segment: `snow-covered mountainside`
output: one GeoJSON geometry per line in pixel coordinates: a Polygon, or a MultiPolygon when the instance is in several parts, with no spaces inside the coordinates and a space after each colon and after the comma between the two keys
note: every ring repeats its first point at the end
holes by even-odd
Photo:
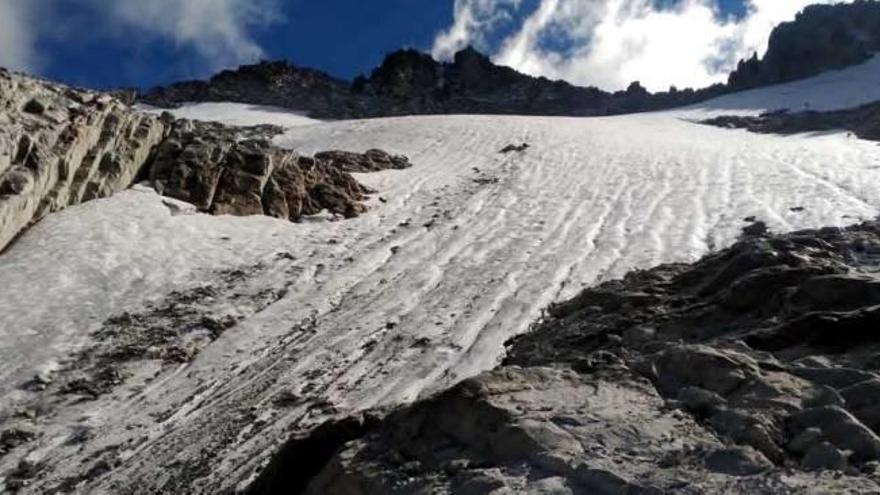
{"type": "Polygon", "coordinates": [[[363,152],[376,147],[408,156],[414,167],[355,176],[377,191],[366,214],[343,222],[324,215],[293,223],[265,217],[208,216],[141,186],[53,214],[29,230],[0,257],[0,343],[0,477],[30,493],[76,488],[84,493],[215,492],[248,486],[282,443],[331,419],[374,406],[399,404],[445,388],[498,364],[506,340],[527,330],[548,304],[573,296],[585,287],[665,262],[688,262],[731,244],[752,216],[778,231],[843,225],[876,217],[880,203],[880,152],[875,144],[836,133],[782,137],[705,126],[694,122],[714,113],[755,112],[789,106],[834,109],[880,99],[880,62],[876,61],[802,82],[736,94],[685,110],[599,118],[436,116],[301,124],[299,117],[234,105],[183,108],[188,117],[252,123],[253,119],[289,127],[274,143],[307,154],[328,148],[363,152]]]}

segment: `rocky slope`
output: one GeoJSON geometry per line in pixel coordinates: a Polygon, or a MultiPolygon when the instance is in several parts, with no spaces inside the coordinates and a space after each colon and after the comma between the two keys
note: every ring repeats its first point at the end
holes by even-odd
{"type": "Polygon", "coordinates": [[[391,156],[377,149],[361,155],[333,152],[312,158],[273,146],[268,139],[281,130],[270,127],[240,128],[175,119],[168,114],[159,117],[135,111],[114,96],[66,87],[0,70],[0,251],[24,229],[50,213],[78,203],[108,196],[128,187],[137,179],[149,179],[162,194],[195,204],[201,210],[213,213],[239,215],[264,214],[294,221],[324,209],[349,218],[364,211],[363,200],[370,191],[348,173],[409,167],[407,159],[391,156]]]}
{"type": "Polygon", "coordinates": [[[586,290],[571,300],[553,306],[532,332],[509,342],[508,356],[500,367],[464,382],[449,391],[382,416],[382,412],[325,425],[310,436],[293,440],[251,489],[251,493],[333,493],[350,495],[376,493],[581,493],[588,494],[719,493],[874,493],[880,490],[880,384],[877,330],[880,316],[880,222],[871,222],[851,227],[768,236],[761,223],[750,226],[743,241],[690,265],[664,265],[586,290]]]}
{"type": "Polygon", "coordinates": [[[130,185],[147,160],[152,149],[163,140],[167,126],[156,117],[133,112],[124,104],[110,96],[63,87],[9,73],[0,69],[0,251],[25,227],[52,212],[80,202],[110,195],[130,185]]]}
{"type": "Polygon", "coordinates": [[[812,76],[826,70],[839,69],[863,62],[880,49],[880,3],[872,0],[845,4],[808,6],[791,22],[781,24],[774,29],[770,37],[766,54],[760,60],[756,54],[750,59],[742,61],[729,78],[729,88],[736,90],[786,82],[812,76]]]}

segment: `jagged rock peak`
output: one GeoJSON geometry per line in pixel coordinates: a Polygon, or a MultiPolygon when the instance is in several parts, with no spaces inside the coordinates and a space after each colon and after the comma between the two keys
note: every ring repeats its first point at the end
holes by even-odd
{"type": "Polygon", "coordinates": [[[160,119],[151,115],[136,112],[120,101],[106,94],[71,88],[0,70],[0,250],[29,225],[51,213],[80,202],[108,196],[129,186],[147,161],[151,151],[164,137],[169,127],[160,119]]]}
{"type": "Polygon", "coordinates": [[[427,114],[503,114],[583,116],[616,114],[642,110],[651,110],[692,103],[718,95],[725,89],[720,85],[698,91],[688,90],[657,94],[624,92],[609,93],[592,87],[578,87],[563,81],[553,81],[520,73],[509,67],[495,65],[489,58],[472,47],[468,47],[455,54],[451,62],[441,62],[418,50],[404,49],[389,54],[381,65],[366,75],[359,76],[350,84],[317,71],[310,71],[282,62],[265,62],[223,72],[204,82],[186,82],[153,89],[142,95],[141,100],[152,105],[168,107],[191,101],[225,101],[278,106],[303,111],[316,118],[359,118],[427,114]]]}
{"type": "Polygon", "coordinates": [[[563,81],[553,81],[520,73],[512,68],[496,65],[486,56],[470,46],[456,53],[451,62],[439,62],[426,53],[412,49],[399,50],[388,55],[379,67],[349,83],[315,70],[301,68],[286,62],[264,62],[222,72],[208,81],[191,81],[153,89],[141,96],[142,101],[167,108],[188,101],[228,101],[284,107],[306,112],[314,118],[362,118],[422,114],[506,114],[582,116],[607,115],[663,109],[692,104],[737,90],[792,80],[859,63],[880,49],[880,7],[877,2],[859,1],[850,4],[810,6],[793,21],[779,26],[772,32],[766,56],[743,60],[730,76],[728,85],[718,84],[702,89],[676,89],[652,94],[639,85],[611,93],[592,87],[578,87],[563,81]]]}
{"type": "Polygon", "coordinates": [[[849,4],[813,5],[806,7],[793,21],[780,24],[771,33],[767,51],[763,58],[759,58],[757,53],[747,59],[740,61],[738,67],[729,77],[729,86],[735,90],[785,82],[812,76],[827,70],[840,69],[863,62],[880,50],[880,2],[860,0],[849,4]]]}
{"type": "Polygon", "coordinates": [[[224,101],[277,106],[299,109],[306,109],[319,113],[327,113],[337,105],[342,105],[349,91],[349,83],[317,70],[299,67],[286,61],[264,61],[256,64],[244,65],[234,70],[225,70],[213,76],[207,81],[187,81],[153,88],[139,95],[139,100],[148,104],[166,108],[172,108],[186,102],[211,101],[224,101]]]}

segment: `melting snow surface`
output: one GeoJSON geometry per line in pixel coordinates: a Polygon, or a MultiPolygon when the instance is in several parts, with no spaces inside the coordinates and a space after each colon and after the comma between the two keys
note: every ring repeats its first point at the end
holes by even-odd
{"type": "Polygon", "coordinates": [[[213,217],[196,213],[141,186],[109,198],[74,207],[45,219],[20,238],[0,259],[0,405],[12,405],[20,393],[14,388],[38,369],[66,356],[109,316],[138,308],[175,290],[216,283],[218,270],[242,267],[251,286],[287,287],[285,296],[225,332],[190,364],[165,375],[145,389],[116,394],[60,412],[45,425],[46,458],[56,465],[87,454],[59,447],[71,424],[86,417],[113,438],[146,437],[146,441],[122,453],[128,461],[110,477],[148,477],[155,457],[174,449],[175,456],[222,455],[225,460],[212,468],[240,480],[290,431],[310,426],[335,413],[412,399],[495,365],[507,338],[526,330],[547,304],[573,295],[583,287],[660,263],[692,260],[733,243],[748,216],[756,216],[778,231],[852,223],[877,216],[880,201],[880,147],[836,132],[782,137],[698,125],[688,120],[719,110],[749,112],[809,101],[812,108],[838,108],[880,99],[880,64],[876,59],[863,66],[796,83],[732,95],[686,110],[603,118],[432,116],[321,123],[305,122],[302,117],[238,105],[205,104],[186,107],[177,114],[236,123],[270,122],[291,127],[276,143],[308,153],[329,149],[360,151],[376,147],[410,156],[414,168],[358,176],[378,191],[363,217],[337,222],[322,216],[297,224],[261,217],[213,217]],[[306,400],[299,406],[271,413],[261,431],[247,432],[229,446],[235,457],[202,438],[234,411],[263,403],[282,389],[306,400]],[[526,152],[498,153],[507,144],[530,143],[526,152]]]}

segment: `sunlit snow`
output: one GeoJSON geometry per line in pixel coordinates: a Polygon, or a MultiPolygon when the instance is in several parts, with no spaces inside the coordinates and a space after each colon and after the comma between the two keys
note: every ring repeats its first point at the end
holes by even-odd
{"type": "MultiPolygon", "coordinates": [[[[527,329],[547,304],[572,295],[585,286],[664,262],[689,261],[733,243],[748,216],[756,216],[778,231],[845,224],[876,217],[880,203],[880,147],[837,132],[780,137],[702,126],[690,120],[721,110],[751,112],[782,107],[840,108],[880,99],[880,63],[876,59],[862,66],[796,83],[731,95],[689,109],[604,118],[570,118],[495,116],[434,116],[317,123],[238,105],[209,104],[187,107],[177,115],[236,123],[266,121],[291,127],[276,143],[308,153],[329,149],[360,151],[375,147],[410,156],[414,168],[357,176],[377,191],[367,215],[340,222],[321,217],[297,224],[263,217],[213,217],[185,210],[142,186],[54,214],[28,231],[0,259],[0,398],[12,401],[17,384],[41,367],[65,356],[107,317],[162,297],[172,290],[212,283],[218,269],[262,265],[250,284],[273,286],[291,281],[288,295],[225,333],[187,366],[122,400],[110,396],[61,414],[44,426],[48,438],[65,436],[67,424],[85,413],[106,431],[124,439],[127,424],[155,425],[154,414],[174,405],[180,412],[146,433],[148,446],[130,451],[128,467],[150,462],[149,445],[159,445],[167,431],[198,436],[219,411],[263,400],[285,387],[310,400],[327,400],[340,412],[407,400],[493,366],[502,354],[504,340],[527,329]],[[524,153],[499,154],[504,145],[530,143],[524,153]],[[315,332],[303,333],[300,322],[315,321],[315,332]]],[[[305,425],[322,419],[304,405],[268,419],[268,426],[238,444],[235,458],[248,460],[228,469],[244,471],[293,425],[305,425]]]]}

